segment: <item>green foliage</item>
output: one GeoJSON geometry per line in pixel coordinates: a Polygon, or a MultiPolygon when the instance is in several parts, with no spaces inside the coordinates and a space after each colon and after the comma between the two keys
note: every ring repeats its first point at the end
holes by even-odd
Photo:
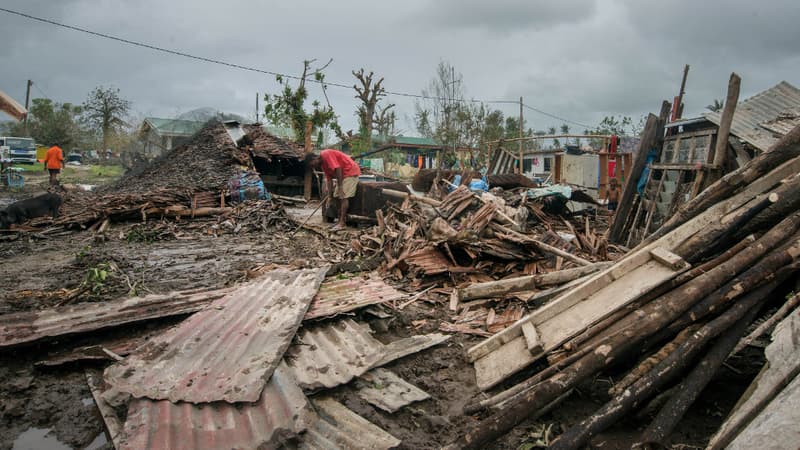
{"type": "Polygon", "coordinates": [[[95,294],[99,294],[104,287],[111,272],[112,268],[111,264],[102,262],[94,266],[87,269],[82,285],[88,287],[91,293],[95,294]]]}
{"type": "Polygon", "coordinates": [[[28,132],[26,133],[24,123],[11,123],[4,127],[2,133],[9,136],[32,137],[37,144],[49,146],[57,143],[66,150],[82,145],[86,139],[87,131],[82,126],[79,119],[82,112],[82,107],[66,103],[56,103],[49,99],[39,98],[34,98],[29,110],[28,121],[28,132]]]}
{"type": "Polygon", "coordinates": [[[151,228],[145,226],[139,225],[131,228],[126,235],[126,241],[129,243],[151,243],[159,240],[159,232],[151,228]]]}
{"type": "MultiPolygon", "coordinates": [[[[303,72],[297,88],[293,89],[289,82],[281,76],[276,76],[276,81],[283,87],[279,94],[265,94],[265,117],[272,125],[291,127],[298,142],[303,142],[305,138],[306,121],[311,121],[313,128],[318,130],[323,127],[330,127],[338,136],[342,135],[334,110],[330,104],[323,107],[317,99],[312,102],[310,111],[306,111],[305,104],[309,94],[306,88],[306,83],[313,60],[305,60],[303,72]]],[[[327,97],[324,79],[323,68],[314,69],[311,75],[322,86],[323,94],[327,97]]]]}

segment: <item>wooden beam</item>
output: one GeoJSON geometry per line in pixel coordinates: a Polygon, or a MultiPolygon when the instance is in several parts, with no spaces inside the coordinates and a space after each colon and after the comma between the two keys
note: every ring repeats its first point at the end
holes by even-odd
{"type": "Polygon", "coordinates": [[[730,77],[725,105],[721,114],[719,127],[713,159],[713,164],[718,167],[723,167],[727,156],[728,139],[735,111],[738,101],[741,79],[737,74],[732,73],[730,77]]]}
{"type": "MultiPolygon", "coordinates": [[[[313,170],[309,165],[305,170],[303,186],[304,184],[304,197],[307,202],[311,199],[313,189],[313,170]]],[[[312,152],[311,136],[312,130],[312,121],[307,121],[305,125],[305,131],[304,152],[306,155],[312,152]]]]}
{"type": "Polygon", "coordinates": [[[654,147],[657,140],[658,124],[658,117],[652,114],[649,114],[640,142],[639,148],[635,157],[630,175],[623,188],[622,193],[617,210],[613,217],[609,232],[609,241],[619,244],[622,237],[623,226],[630,212],[630,208],[636,188],[636,184],[646,165],[648,152],[654,147]]]}
{"type": "Polygon", "coordinates": [[[611,263],[605,262],[601,262],[575,268],[552,272],[473,284],[459,290],[460,300],[464,301],[502,296],[510,293],[524,291],[542,287],[562,284],[604,269],[609,267],[611,263]]]}

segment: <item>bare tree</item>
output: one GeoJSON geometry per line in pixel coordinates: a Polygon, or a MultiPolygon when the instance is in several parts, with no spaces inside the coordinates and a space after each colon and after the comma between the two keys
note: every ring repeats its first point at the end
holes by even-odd
{"type": "Polygon", "coordinates": [[[395,111],[392,110],[396,105],[392,103],[382,107],[378,107],[375,113],[374,122],[375,128],[378,132],[378,134],[387,136],[395,134],[396,116],[395,111]]]}
{"type": "MultiPolygon", "coordinates": [[[[357,94],[356,98],[362,102],[358,109],[358,113],[360,122],[361,133],[366,142],[366,149],[371,148],[371,143],[373,124],[375,120],[376,108],[380,98],[386,95],[385,90],[382,85],[384,78],[374,81],[374,72],[370,71],[367,75],[362,67],[359,71],[352,71],[352,73],[361,85],[352,85],[357,94]]],[[[387,109],[395,105],[390,105],[387,109]]]]}
{"type": "Polygon", "coordinates": [[[110,87],[106,88],[100,87],[96,87],[88,96],[87,100],[83,103],[83,111],[88,121],[98,128],[102,134],[103,150],[108,149],[113,134],[114,134],[128,124],[123,120],[130,110],[131,102],[121,97],[119,89],[110,87]]]}

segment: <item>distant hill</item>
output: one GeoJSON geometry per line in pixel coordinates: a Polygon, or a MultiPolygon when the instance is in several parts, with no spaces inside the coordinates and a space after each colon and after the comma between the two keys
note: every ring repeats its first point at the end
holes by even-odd
{"type": "Polygon", "coordinates": [[[188,120],[202,122],[206,122],[212,119],[229,120],[235,120],[244,123],[250,123],[252,120],[236,114],[230,113],[225,113],[217,110],[211,107],[202,107],[181,114],[176,118],[183,120],[188,120]]]}

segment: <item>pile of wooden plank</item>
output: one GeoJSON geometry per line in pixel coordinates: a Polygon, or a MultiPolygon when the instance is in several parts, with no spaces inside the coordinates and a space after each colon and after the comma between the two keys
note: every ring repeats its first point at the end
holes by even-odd
{"type": "MultiPolygon", "coordinates": [[[[588,219],[573,223],[560,217],[547,215],[541,210],[541,203],[527,202],[511,208],[506,200],[488,193],[478,195],[462,185],[440,200],[387,190],[383,193],[405,199],[399,206],[391,205],[386,212],[379,211],[377,217],[378,224],[371,233],[361,235],[351,243],[357,251],[367,255],[379,254],[385,258],[385,269],[398,278],[416,278],[443,274],[457,278],[465,274],[492,274],[505,277],[560,269],[569,264],[583,266],[607,259],[607,245],[604,237],[591,226],[588,219]]],[[[493,279],[477,278],[472,281],[487,281],[493,279]]]]}
{"type": "Polygon", "coordinates": [[[641,438],[643,445],[664,444],[673,428],[727,358],[765,305],[777,306],[786,301],[786,292],[793,289],[800,266],[800,127],[796,127],[769,150],[741,168],[725,176],[683,206],[660,229],[623,258],[468,351],[468,357],[474,361],[479,388],[486,391],[500,385],[503,389],[475,401],[467,410],[473,412],[490,407],[496,411],[465,433],[453,446],[461,448],[481,448],[522,421],[536,415],[564,399],[575,387],[611,366],[629,368],[629,374],[611,389],[608,404],[568,429],[551,444],[554,449],[581,448],[591,438],[644,404],[662,388],[677,386],[641,438]],[[514,385],[503,384],[511,375],[527,369],[528,378],[514,385]],[[547,364],[533,366],[539,360],[547,364]]]}

